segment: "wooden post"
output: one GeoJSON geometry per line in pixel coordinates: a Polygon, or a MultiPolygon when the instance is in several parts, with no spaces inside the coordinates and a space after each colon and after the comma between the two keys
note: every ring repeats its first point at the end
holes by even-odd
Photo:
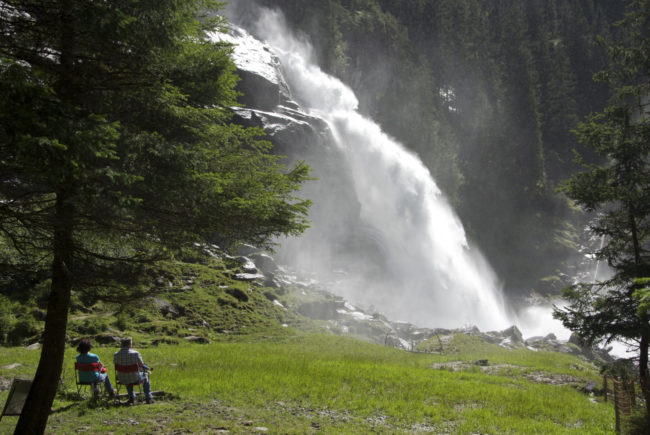
{"type": "Polygon", "coordinates": [[[615,379],[613,379],[614,402],[615,410],[615,432],[620,435],[620,420],[619,399],[619,388],[617,388],[618,381],[615,379]]]}
{"type": "Polygon", "coordinates": [[[621,427],[624,426],[624,421],[627,422],[636,403],[634,380],[622,379],[623,380],[613,379],[613,385],[615,405],[616,427],[616,432],[621,434],[621,427]]]}
{"type": "Polygon", "coordinates": [[[604,375],[603,376],[603,392],[604,402],[606,403],[608,400],[608,378],[606,374],[604,375]]]}

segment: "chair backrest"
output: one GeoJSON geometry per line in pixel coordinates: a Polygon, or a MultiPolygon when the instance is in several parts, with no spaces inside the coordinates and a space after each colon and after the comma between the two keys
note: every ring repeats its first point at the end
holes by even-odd
{"type": "Polygon", "coordinates": [[[82,363],[76,362],[75,365],[75,370],[83,372],[93,372],[98,371],[100,370],[99,363],[82,363]]]}
{"type": "Polygon", "coordinates": [[[83,363],[75,362],[75,379],[77,384],[82,383],[87,383],[94,382],[94,376],[91,377],[90,374],[91,373],[100,371],[99,363],[83,363]],[[83,372],[83,375],[80,373],[83,372]]]}
{"type": "Polygon", "coordinates": [[[134,364],[126,365],[115,364],[115,368],[116,372],[121,373],[129,373],[136,372],[140,371],[139,366],[138,364],[134,364]]]}
{"type": "Polygon", "coordinates": [[[115,364],[116,380],[117,384],[130,385],[135,385],[141,383],[142,379],[140,375],[140,368],[138,364],[133,364],[125,365],[115,364]]]}

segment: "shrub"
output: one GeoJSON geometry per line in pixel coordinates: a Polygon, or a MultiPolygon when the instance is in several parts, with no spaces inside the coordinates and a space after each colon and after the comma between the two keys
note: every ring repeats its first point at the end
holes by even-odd
{"type": "Polygon", "coordinates": [[[0,312],[0,343],[5,343],[8,334],[12,327],[13,322],[10,314],[6,312],[0,312]]]}
{"type": "Polygon", "coordinates": [[[104,332],[108,329],[108,321],[106,318],[94,317],[84,319],[81,323],[77,325],[75,329],[82,334],[87,335],[93,335],[104,332]]]}
{"type": "Polygon", "coordinates": [[[26,343],[29,339],[33,338],[40,333],[40,329],[37,324],[33,319],[27,318],[22,318],[16,322],[10,330],[7,336],[7,342],[12,345],[21,345],[26,343]]]}
{"type": "Polygon", "coordinates": [[[128,329],[129,325],[130,317],[127,313],[124,312],[120,312],[116,317],[114,324],[119,330],[123,331],[127,329],[128,329]]]}

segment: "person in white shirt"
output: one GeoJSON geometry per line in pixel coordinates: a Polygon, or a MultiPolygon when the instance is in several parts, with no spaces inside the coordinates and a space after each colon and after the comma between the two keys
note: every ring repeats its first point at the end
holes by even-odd
{"type": "Polygon", "coordinates": [[[121,349],[114,354],[114,362],[117,371],[118,366],[122,366],[137,365],[137,370],[124,372],[119,370],[117,373],[118,381],[126,386],[129,398],[128,404],[134,404],[135,398],[135,393],[132,384],[136,384],[142,382],[146,403],[149,404],[154,403],[152,396],[151,388],[148,375],[148,371],[152,369],[143,362],[140,353],[132,348],[132,337],[126,337],[121,340],[121,349]]]}

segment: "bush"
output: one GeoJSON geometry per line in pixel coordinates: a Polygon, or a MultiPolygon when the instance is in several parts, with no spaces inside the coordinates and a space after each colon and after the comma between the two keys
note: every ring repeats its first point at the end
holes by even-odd
{"type": "Polygon", "coordinates": [[[10,330],[7,336],[7,342],[12,345],[20,345],[25,344],[28,340],[33,338],[40,333],[40,329],[37,324],[33,319],[28,318],[24,318],[17,321],[10,330]]]}
{"type": "Polygon", "coordinates": [[[116,317],[114,324],[119,330],[123,331],[127,329],[128,329],[129,325],[130,317],[127,313],[121,312],[116,317]]]}
{"type": "Polygon", "coordinates": [[[80,324],[76,325],[76,330],[80,333],[86,335],[93,335],[98,334],[104,332],[108,329],[108,319],[104,318],[94,317],[83,319],[83,321],[80,324]]]}
{"type": "Polygon", "coordinates": [[[631,416],[627,419],[624,419],[622,423],[621,433],[633,435],[642,435],[650,433],[650,428],[647,423],[645,411],[645,407],[639,407],[634,409],[631,416]]]}
{"type": "Polygon", "coordinates": [[[5,343],[7,336],[13,325],[14,321],[13,309],[11,301],[7,298],[0,294],[0,344],[5,343]]]}
{"type": "Polygon", "coordinates": [[[13,322],[11,317],[9,313],[4,312],[0,312],[0,344],[6,342],[7,336],[12,327],[13,322]]]}

